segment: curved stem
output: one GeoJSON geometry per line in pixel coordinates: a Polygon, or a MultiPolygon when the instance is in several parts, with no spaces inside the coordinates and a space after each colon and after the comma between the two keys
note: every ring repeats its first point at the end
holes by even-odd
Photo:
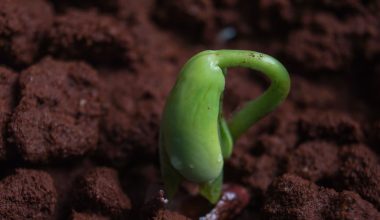
{"type": "Polygon", "coordinates": [[[260,96],[254,100],[247,102],[239,112],[235,113],[228,123],[228,127],[233,138],[235,140],[246,131],[256,122],[273,110],[285,99],[289,92],[290,86],[290,79],[287,71],[283,65],[274,58],[268,55],[252,51],[236,50],[219,50],[215,52],[218,57],[220,68],[237,67],[244,67],[259,71],[268,77],[271,81],[270,87],[260,96]]]}

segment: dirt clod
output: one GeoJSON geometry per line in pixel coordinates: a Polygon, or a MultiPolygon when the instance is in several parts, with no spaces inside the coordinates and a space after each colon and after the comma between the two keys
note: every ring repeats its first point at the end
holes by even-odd
{"type": "Polygon", "coordinates": [[[83,63],[77,62],[63,62],[47,58],[22,72],[20,78],[21,98],[19,103],[13,113],[10,125],[10,131],[14,142],[20,155],[24,161],[49,163],[55,160],[63,160],[84,155],[86,153],[96,148],[98,137],[98,128],[99,118],[102,113],[102,105],[100,87],[101,83],[95,70],[83,63]]]}
{"type": "Polygon", "coordinates": [[[57,194],[55,189],[53,180],[50,175],[42,171],[23,169],[16,169],[15,173],[5,178],[0,181],[0,217],[3,219],[44,219],[48,220],[53,218],[55,213],[55,208],[57,200],[57,194]]]}

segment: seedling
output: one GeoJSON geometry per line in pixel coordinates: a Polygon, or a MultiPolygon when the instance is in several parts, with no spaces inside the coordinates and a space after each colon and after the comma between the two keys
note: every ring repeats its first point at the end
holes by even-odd
{"type": "Polygon", "coordinates": [[[163,114],[160,131],[160,146],[159,146],[161,170],[168,195],[172,197],[176,192],[181,181],[186,180],[200,184],[200,194],[214,204],[219,198],[221,193],[223,174],[223,166],[224,160],[229,158],[232,152],[233,143],[256,122],[277,107],[288,95],[290,87],[290,80],[287,71],[281,63],[271,56],[253,51],[229,50],[218,50],[214,51],[204,51],[191,58],[182,69],[174,86],[167,100],[163,114]],[[271,85],[263,94],[254,100],[250,101],[228,121],[223,118],[222,109],[222,99],[225,86],[225,79],[228,67],[244,67],[263,72],[271,81],[271,85]]]}

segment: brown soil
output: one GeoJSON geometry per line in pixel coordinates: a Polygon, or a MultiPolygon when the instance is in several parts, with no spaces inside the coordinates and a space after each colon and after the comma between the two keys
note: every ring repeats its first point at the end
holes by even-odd
{"type": "MultiPolygon", "coordinates": [[[[380,84],[380,1],[303,1],[185,0],[176,1],[162,0],[114,0],[104,1],[81,0],[0,0],[0,219],[154,219],[158,220],[212,218],[216,216],[220,219],[380,219],[380,96],[378,90],[380,84]],[[256,50],[270,54],[283,62],[291,74],[292,88],[290,96],[283,105],[252,128],[235,146],[232,157],[225,165],[225,185],[221,201],[214,207],[197,195],[197,187],[190,183],[184,183],[176,197],[168,202],[162,189],[157,152],[160,116],[167,96],[182,65],[195,53],[203,50],[221,48],[256,50]]],[[[246,101],[257,97],[269,83],[258,74],[239,68],[229,70],[224,105],[226,118],[246,101]]]]}

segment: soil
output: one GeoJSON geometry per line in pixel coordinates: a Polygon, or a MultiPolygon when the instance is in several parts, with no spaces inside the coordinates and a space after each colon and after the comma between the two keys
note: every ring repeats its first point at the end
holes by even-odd
{"type": "MultiPolygon", "coordinates": [[[[160,220],[183,219],[356,219],[380,219],[380,93],[380,5],[379,1],[333,1],[325,0],[305,2],[294,0],[274,1],[212,0],[140,0],[79,1],[69,0],[0,0],[0,219],[153,219],[160,220]],[[292,91],[284,104],[250,129],[235,145],[232,157],[225,164],[225,184],[221,199],[214,207],[199,196],[197,187],[190,183],[183,183],[176,197],[169,200],[165,196],[159,170],[158,153],[158,135],[160,118],[166,98],[183,64],[194,54],[202,50],[222,48],[254,50],[267,53],[279,59],[289,70],[292,81],[292,91]]],[[[225,117],[229,116],[246,102],[260,95],[268,85],[268,81],[259,74],[246,69],[229,69],[224,101],[225,117]]]]}

